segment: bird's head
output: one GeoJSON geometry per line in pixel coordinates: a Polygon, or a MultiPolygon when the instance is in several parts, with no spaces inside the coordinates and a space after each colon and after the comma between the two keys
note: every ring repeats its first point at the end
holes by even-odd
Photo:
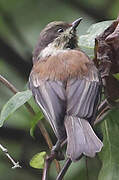
{"type": "Polygon", "coordinates": [[[83,19],[81,18],[78,19],[74,21],[74,22],[70,24],[65,22],[59,21],[52,22],[50,23],[41,31],[37,46],[36,47],[34,53],[34,58],[36,58],[48,56],[54,53],[55,53],[60,50],[64,50],[70,48],[68,49],[73,49],[78,47],[78,39],[76,33],[76,29],[81,21],[83,19]]]}

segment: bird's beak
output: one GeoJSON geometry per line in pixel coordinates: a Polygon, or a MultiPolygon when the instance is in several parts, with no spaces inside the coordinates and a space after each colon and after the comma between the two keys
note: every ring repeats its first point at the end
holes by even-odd
{"type": "Polygon", "coordinates": [[[82,18],[80,18],[76,20],[72,23],[72,29],[76,29],[81,21],[82,21],[82,18]]]}

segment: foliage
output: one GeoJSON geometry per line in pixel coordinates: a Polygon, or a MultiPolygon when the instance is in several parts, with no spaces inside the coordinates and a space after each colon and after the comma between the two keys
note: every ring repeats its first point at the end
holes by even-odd
{"type": "Polygon", "coordinates": [[[119,73],[117,73],[113,75],[118,81],[119,79],[119,73]]]}

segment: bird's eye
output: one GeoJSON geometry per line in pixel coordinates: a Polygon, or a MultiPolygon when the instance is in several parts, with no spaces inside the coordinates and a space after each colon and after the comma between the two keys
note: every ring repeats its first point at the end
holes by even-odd
{"type": "Polygon", "coordinates": [[[61,29],[58,29],[59,34],[60,33],[64,31],[63,28],[59,28],[61,29]]]}

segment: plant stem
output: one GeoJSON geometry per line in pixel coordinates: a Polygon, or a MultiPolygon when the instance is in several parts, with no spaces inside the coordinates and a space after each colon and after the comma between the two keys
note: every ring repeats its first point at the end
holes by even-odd
{"type": "Polygon", "coordinates": [[[57,177],[56,180],[62,180],[68,169],[72,162],[70,158],[68,158],[65,163],[63,167],[57,177]]]}
{"type": "Polygon", "coordinates": [[[13,165],[12,169],[19,168],[21,168],[21,165],[20,167],[19,162],[15,162],[13,158],[12,158],[8,152],[9,151],[0,144],[0,148],[5,154],[12,163],[13,165]]]}
{"type": "Polygon", "coordinates": [[[54,160],[54,156],[50,155],[51,156],[47,156],[45,160],[45,164],[43,172],[42,180],[48,180],[48,172],[50,171],[48,171],[53,160],[54,160]]]}
{"type": "Polygon", "coordinates": [[[14,87],[16,86],[14,86],[7,80],[1,75],[0,76],[0,81],[6,86],[15,94],[19,91],[14,87]]]}

